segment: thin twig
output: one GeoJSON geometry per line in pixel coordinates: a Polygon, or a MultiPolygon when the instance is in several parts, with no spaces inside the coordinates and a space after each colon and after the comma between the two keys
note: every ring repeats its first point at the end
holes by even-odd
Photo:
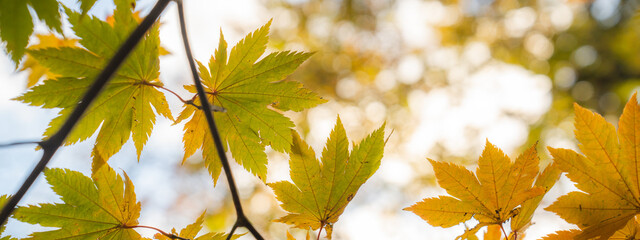
{"type": "Polygon", "coordinates": [[[197,109],[201,109],[201,106],[197,105],[192,101],[196,98],[195,94],[193,98],[189,100],[185,100],[179,95],[175,92],[163,86],[151,83],[146,83],[145,81],[144,85],[152,86],[166,91],[172,94],[178,98],[183,104],[186,104],[191,105],[197,108],[197,109]]]}
{"type": "Polygon", "coordinates": [[[508,236],[502,224],[498,225],[500,226],[500,230],[501,228],[503,235],[504,233],[505,239],[508,239],[508,236]]]}
{"type": "Polygon", "coordinates": [[[141,225],[138,225],[134,226],[125,226],[122,228],[145,228],[152,229],[157,231],[163,235],[167,237],[173,239],[186,240],[190,240],[192,239],[184,238],[183,238],[174,234],[172,234],[165,232],[162,230],[154,227],[141,225]]]}
{"type": "Polygon", "coordinates": [[[12,213],[18,203],[42,171],[43,171],[47,164],[83,115],[90,105],[99,94],[130,53],[155,22],[167,5],[170,0],[159,0],[148,15],[136,28],[121,46],[87,91],[81,100],[60,129],[53,135],[49,138],[41,142],[40,145],[44,152],[41,159],[24,182],[18,191],[8,201],[0,213],[0,226],[4,224],[12,213]]]}
{"type": "Polygon", "coordinates": [[[316,240],[320,240],[321,233],[324,225],[321,225],[317,236],[316,240]]]}
{"type": "Polygon", "coordinates": [[[209,103],[203,86],[200,80],[191,51],[186,29],[186,27],[183,4],[181,0],[175,0],[178,6],[180,24],[183,41],[196,88],[200,99],[201,105],[217,150],[218,155],[221,161],[230,190],[237,216],[236,222],[234,226],[247,228],[257,240],[263,240],[263,238],[250,222],[244,214],[236,186],[232,174],[228,160],[211,111],[211,107],[209,103]]]}
{"type": "Polygon", "coordinates": [[[227,236],[226,240],[231,240],[232,237],[234,233],[238,226],[237,223],[235,223],[230,231],[227,236]]]}
{"type": "Polygon", "coordinates": [[[0,148],[8,147],[13,146],[19,145],[34,144],[39,144],[42,142],[40,141],[23,141],[19,142],[15,142],[3,144],[0,144],[0,148]]]}

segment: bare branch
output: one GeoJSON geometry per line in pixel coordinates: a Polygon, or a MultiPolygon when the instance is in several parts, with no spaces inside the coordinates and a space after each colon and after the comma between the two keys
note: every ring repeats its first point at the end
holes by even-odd
{"type": "Polygon", "coordinates": [[[23,141],[19,142],[15,142],[3,144],[0,144],[0,148],[10,147],[13,146],[20,145],[35,144],[39,144],[42,142],[40,141],[23,141]]]}
{"type": "Polygon", "coordinates": [[[244,214],[235,183],[232,174],[228,160],[212,114],[212,108],[206,97],[206,94],[199,77],[192,54],[187,34],[183,6],[182,1],[176,1],[178,7],[180,22],[181,32],[186,53],[189,63],[198,95],[200,99],[202,107],[201,109],[204,113],[211,133],[217,150],[218,155],[221,161],[230,190],[237,216],[237,218],[232,231],[239,227],[246,227],[256,239],[263,240],[263,238],[257,231],[244,214]]]}

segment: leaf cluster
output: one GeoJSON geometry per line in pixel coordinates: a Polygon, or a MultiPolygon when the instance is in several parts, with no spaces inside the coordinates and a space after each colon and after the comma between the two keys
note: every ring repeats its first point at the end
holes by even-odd
{"type": "MultiPolygon", "coordinates": [[[[536,173],[538,162],[534,146],[526,151],[512,165],[500,150],[488,142],[478,162],[479,167],[475,175],[461,166],[430,160],[439,183],[452,197],[427,198],[406,209],[412,211],[434,226],[449,227],[468,220],[473,217],[480,223],[466,232],[458,238],[475,239],[479,227],[490,225],[501,225],[510,219],[512,232],[503,236],[508,239],[521,239],[526,228],[530,224],[532,212],[537,208],[543,193],[553,186],[561,172],[565,172],[567,177],[572,180],[580,191],[574,191],[560,197],[552,204],[544,209],[555,213],[568,222],[577,225],[580,229],[560,231],[542,238],[547,240],[560,239],[637,239],[639,224],[637,215],[640,211],[640,136],[640,106],[635,93],[627,102],[618,123],[618,130],[600,115],[574,103],[575,119],[575,134],[581,154],[573,150],[548,147],[554,162],[539,174],[533,188],[531,184],[536,173]]],[[[489,226],[485,239],[502,239],[496,227],[489,226]]]]}
{"type": "MultiPolygon", "coordinates": [[[[222,31],[218,48],[207,65],[198,62],[200,81],[204,84],[208,100],[214,104],[214,117],[225,145],[224,151],[230,152],[236,161],[264,182],[266,178],[267,167],[266,147],[290,154],[293,184],[288,182],[270,183],[284,207],[290,214],[277,220],[301,228],[326,229],[327,237],[331,237],[332,227],[360,187],[379,167],[384,145],[384,125],[350,150],[346,133],[339,118],[323,154],[322,164],[316,160],[313,152],[295,131],[293,122],[282,113],[289,111],[301,111],[327,101],[296,82],[285,78],[313,54],[312,53],[284,51],[265,54],[271,20],[266,25],[249,34],[229,51],[222,31]],[[322,174],[301,183],[301,165],[313,167],[303,174],[315,171],[322,174]],[[303,195],[303,205],[296,205],[286,195],[303,195]],[[306,210],[312,200],[317,203],[312,213],[306,210]],[[307,195],[310,188],[321,195],[307,195]]],[[[207,127],[201,105],[193,85],[184,86],[188,91],[195,94],[190,100],[182,100],[185,107],[175,121],[162,90],[177,94],[165,87],[159,78],[159,57],[163,51],[160,45],[158,23],[146,34],[73,129],[65,140],[67,145],[83,141],[98,133],[92,152],[92,176],[88,177],[70,169],[45,169],[45,178],[63,203],[45,203],[19,207],[12,216],[17,220],[56,229],[31,234],[28,239],[143,239],[135,229],[150,228],[159,231],[154,239],[194,239],[205,240],[237,238],[220,233],[209,233],[197,237],[205,217],[204,212],[195,222],[178,232],[174,228],[170,233],[138,223],[142,204],[136,200],[133,183],[125,173],[124,178],[116,173],[107,162],[131,138],[139,158],[159,115],[178,123],[185,120],[183,143],[185,150],[183,161],[198,149],[202,149],[205,165],[215,182],[220,174],[221,164],[207,127]]],[[[28,86],[32,86],[27,92],[14,99],[35,106],[61,109],[59,115],[51,121],[44,135],[45,140],[58,133],[95,79],[139,22],[134,0],[115,0],[116,9],[112,17],[102,20],[85,13],[95,1],[83,1],[81,13],[62,6],[78,39],[62,39],[52,34],[38,36],[40,43],[26,49],[7,46],[14,57],[26,50],[27,58],[21,70],[31,70],[28,86]],[[43,76],[47,78],[43,83],[37,84],[43,76]]],[[[4,195],[0,200],[4,202],[8,198],[4,195]]]]}
{"type": "MultiPolygon", "coordinates": [[[[383,125],[359,143],[350,144],[339,117],[318,160],[315,153],[295,130],[295,125],[283,112],[302,111],[327,101],[289,77],[312,53],[285,51],[266,54],[270,22],[249,34],[229,50],[222,31],[218,47],[208,63],[198,62],[199,77],[204,86],[207,100],[213,104],[214,117],[224,144],[222,150],[215,147],[194,84],[183,87],[195,96],[185,101],[181,112],[175,120],[163,92],[168,90],[159,78],[159,64],[161,52],[158,23],[147,33],[65,141],[70,145],[85,140],[98,132],[92,152],[93,165],[91,178],[70,169],[46,169],[43,174],[55,193],[60,196],[62,203],[45,203],[20,207],[13,216],[17,220],[56,229],[31,234],[28,239],[142,239],[136,228],[154,228],[138,224],[141,206],[136,198],[133,183],[126,174],[119,175],[106,163],[131,138],[139,158],[159,115],[177,123],[184,121],[184,161],[201,148],[204,163],[215,183],[220,176],[222,165],[217,151],[226,151],[248,171],[266,183],[267,169],[266,147],[289,154],[290,180],[268,183],[288,214],[275,220],[300,229],[326,231],[327,238],[331,238],[334,225],[358,190],[379,168],[385,144],[383,125]]],[[[450,195],[426,198],[406,208],[434,226],[449,227],[475,219],[478,223],[457,238],[476,239],[479,229],[487,227],[484,239],[522,239],[541,200],[564,171],[580,190],[560,197],[547,209],[581,229],[557,232],[543,239],[626,239],[638,237],[640,204],[640,107],[635,94],[626,105],[618,123],[618,130],[601,116],[575,104],[575,133],[581,153],[568,149],[548,148],[554,162],[541,171],[536,143],[512,161],[501,149],[487,141],[475,173],[462,166],[429,159],[439,185],[450,195]],[[510,222],[510,234],[503,226],[510,222]]],[[[34,0],[22,1],[0,0],[0,36],[13,60],[18,65],[26,54],[21,70],[30,69],[29,91],[14,99],[35,106],[61,109],[59,115],[51,121],[44,135],[45,140],[57,133],[105,65],[139,22],[134,0],[115,0],[116,9],[111,19],[103,20],[86,14],[96,0],[81,0],[81,12],[74,11],[53,0],[34,0]],[[52,34],[38,36],[40,43],[27,48],[29,36],[33,33],[33,12],[53,31],[61,33],[61,17],[58,7],[64,10],[78,39],[61,39],[52,34]],[[42,75],[48,79],[37,85],[42,75]]],[[[195,222],[178,231],[173,228],[170,234],[159,230],[154,239],[195,239],[200,240],[235,239],[240,235],[209,233],[199,236],[205,216],[204,212],[195,222]]],[[[0,206],[4,205],[9,196],[0,196],[0,206]]],[[[287,239],[294,239],[288,232],[287,239]]]]}

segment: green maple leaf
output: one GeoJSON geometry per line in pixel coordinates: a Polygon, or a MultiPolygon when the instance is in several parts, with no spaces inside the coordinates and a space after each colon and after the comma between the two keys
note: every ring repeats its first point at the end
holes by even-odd
{"type": "MultiPolygon", "coordinates": [[[[213,114],[223,142],[228,143],[228,148],[237,162],[242,164],[246,169],[265,181],[267,160],[264,150],[267,144],[277,151],[285,152],[292,143],[291,130],[294,125],[281,111],[293,110],[298,111],[312,107],[325,101],[309,90],[304,88],[298,82],[282,80],[311,55],[310,53],[285,51],[271,53],[258,61],[265,51],[268,40],[270,22],[240,41],[231,51],[227,59],[227,44],[221,32],[219,46],[207,67],[199,62],[199,69],[208,99],[214,105],[223,108],[227,111],[213,114]]],[[[203,113],[193,106],[185,104],[185,108],[178,117],[177,122],[191,118],[185,125],[183,139],[185,152],[183,161],[201,147],[205,161],[210,173],[216,182],[221,170],[221,165],[203,113]]],[[[195,94],[194,85],[184,86],[195,94]]],[[[199,99],[193,102],[199,105],[199,99]]]]}
{"type": "Polygon", "coordinates": [[[97,0],[80,0],[76,1],[81,3],[80,8],[82,10],[82,14],[86,14],[93,6],[97,0]]]}
{"type": "MultiPolygon", "coordinates": [[[[67,145],[88,139],[102,125],[98,134],[93,152],[94,156],[107,160],[121,148],[132,134],[138,158],[152,130],[156,117],[152,107],[162,116],[172,119],[164,94],[155,89],[163,84],[158,80],[159,72],[158,50],[159,46],[158,29],[156,25],[138,45],[86,112],[66,140],[67,145]]],[[[93,81],[128,35],[137,24],[133,16],[130,1],[118,0],[116,4],[115,20],[113,26],[93,17],[84,17],[79,13],[67,9],[69,20],[83,48],[62,47],[32,50],[28,53],[52,72],[61,76],[56,80],[47,80],[16,99],[32,105],[47,108],[62,108],[60,115],[51,121],[44,135],[48,137],[54,134],[66,120],[93,81]]]]}
{"type": "MultiPolygon", "coordinates": [[[[182,229],[179,233],[174,229],[172,229],[172,235],[188,239],[199,240],[223,240],[227,239],[228,234],[211,232],[196,238],[197,235],[202,228],[202,223],[203,225],[205,213],[202,213],[201,215],[194,223],[189,225],[182,229]]],[[[154,239],[161,240],[169,240],[173,238],[158,233],[154,235],[154,239]]],[[[236,239],[243,235],[235,235],[230,239],[236,239]]]]}
{"type": "MultiPolygon", "coordinates": [[[[0,209],[2,209],[6,203],[7,201],[10,197],[9,195],[1,195],[0,198],[0,209]]],[[[4,223],[0,223],[0,233],[1,235],[5,228],[5,227],[6,226],[2,225],[4,223]]]]}
{"type": "Polygon", "coordinates": [[[291,213],[274,221],[286,223],[302,229],[312,229],[325,228],[327,232],[327,237],[331,238],[332,227],[363,183],[376,172],[383,154],[384,142],[384,125],[372,133],[359,144],[355,144],[349,153],[349,143],[343,126],[339,118],[332,132],[322,153],[321,163],[316,159],[314,151],[294,132],[293,143],[290,154],[290,174],[293,182],[283,181],[268,184],[274,191],[283,209],[291,213]]]}
{"type": "MultiPolygon", "coordinates": [[[[0,198],[0,209],[2,209],[10,197],[9,195],[1,195],[0,198]]],[[[12,236],[6,236],[4,237],[0,237],[0,240],[14,240],[15,238],[10,237],[12,236]]],[[[6,226],[2,225],[4,223],[0,223],[0,235],[2,234],[5,229],[5,227],[6,226]]]]}
{"type": "Polygon", "coordinates": [[[36,13],[38,18],[44,22],[50,28],[62,34],[60,15],[58,9],[59,5],[56,0],[0,0],[0,37],[6,44],[6,49],[14,63],[18,64],[23,56],[29,40],[29,36],[33,33],[33,20],[28,6],[36,13]]]}
{"type": "Polygon", "coordinates": [[[112,169],[107,165],[92,173],[92,178],[86,177],[82,173],[65,169],[46,169],[44,172],[47,182],[51,185],[54,192],[59,195],[64,203],[44,204],[18,208],[13,217],[20,221],[47,227],[58,227],[59,229],[49,231],[32,233],[28,239],[88,239],[141,239],[140,235],[130,227],[137,226],[140,213],[140,204],[136,199],[132,182],[125,173],[123,179],[112,169]]]}

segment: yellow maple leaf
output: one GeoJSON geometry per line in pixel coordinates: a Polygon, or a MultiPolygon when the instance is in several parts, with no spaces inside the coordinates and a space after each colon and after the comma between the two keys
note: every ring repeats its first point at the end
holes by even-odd
{"type": "Polygon", "coordinates": [[[555,161],[582,192],[575,191],[561,197],[546,209],[557,214],[568,222],[578,225],[582,231],[574,239],[607,239],[620,229],[624,228],[640,211],[640,183],[639,179],[640,167],[640,108],[635,93],[626,105],[620,118],[617,133],[614,126],[599,115],[574,103],[575,115],[575,133],[581,151],[584,155],[579,154],[572,150],[548,148],[555,161]]]}
{"type": "Polygon", "coordinates": [[[573,230],[566,230],[558,231],[554,233],[548,235],[542,238],[541,240],[560,240],[571,239],[581,232],[580,231],[576,229],[571,229],[573,230]]]}
{"type": "MultiPolygon", "coordinates": [[[[27,87],[29,88],[35,85],[44,77],[48,79],[55,79],[61,76],[61,75],[53,73],[46,67],[42,65],[33,57],[28,53],[20,71],[29,70],[29,74],[27,83],[27,87]]],[[[78,48],[78,39],[67,38],[61,39],[51,33],[49,34],[37,34],[36,36],[40,42],[38,44],[34,44],[26,49],[33,50],[48,48],[53,47],[57,48],[64,47],[69,47],[78,48]]]]}
{"type": "MultiPolygon", "coordinates": [[[[621,229],[617,230],[608,240],[627,240],[640,239],[640,222],[638,218],[639,217],[635,217],[633,221],[628,221],[626,225],[621,229]]],[[[577,229],[572,229],[570,230],[566,230],[558,231],[552,234],[545,236],[540,240],[558,240],[573,239],[581,233],[581,231],[577,229]]]]}
{"type": "MultiPolygon", "coordinates": [[[[297,240],[294,236],[293,238],[293,234],[292,236],[288,230],[286,233],[286,238],[287,236],[286,240],[297,240]]],[[[310,232],[308,231],[306,236],[306,240],[310,240],[310,232]]]]}
{"type": "MultiPolygon", "coordinates": [[[[441,162],[429,159],[439,184],[452,196],[441,196],[433,198],[427,198],[405,209],[416,214],[433,226],[450,227],[473,218],[479,221],[478,225],[465,231],[459,238],[468,239],[476,239],[475,235],[479,229],[485,226],[496,225],[500,227],[504,222],[518,215],[521,211],[520,205],[545,193],[551,186],[547,185],[545,181],[537,181],[541,184],[532,185],[538,174],[539,159],[534,145],[523,153],[513,162],[499,149],[487,140],[486,146],[478,162],[478,168],[475,175],[464,167],[449,163],[441,162]]],[[[557,179],[559,172],[548,170],[541,174],[540,179],[553,178],[557,179]]],[[[491,228],[492,232],[488,235],[490,239],[497,239],[491,228]]],[[[539,201],[532,203],[534,210],[539,201]]]]}

